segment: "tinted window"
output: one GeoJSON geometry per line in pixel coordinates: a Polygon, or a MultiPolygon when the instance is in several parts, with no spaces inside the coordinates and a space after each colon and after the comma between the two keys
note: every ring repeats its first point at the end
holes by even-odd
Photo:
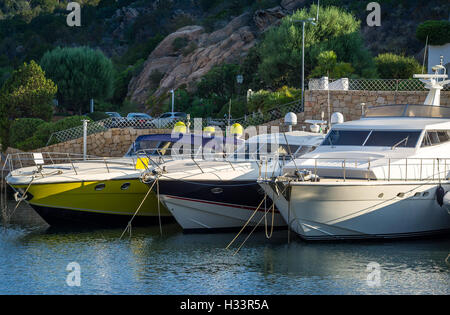
{"type": "Polygon", "coordinates": [[[162,115],[161,114],[160,118],[166,118],[171,117],[171,114],[169,113],[167,113],[162,115]]]}
{"type": "Polygon", "coordinates": [[[445,142],[450,141],[450,131],[445,130],[443,131],[426,131],[421,145],[422,147],[427,146],[437,145],[445,142]]]}
{"type": "Polygon", "coordinates": [[[394,146],[399,147],[415,147],[421,132],[419,131],[373,131],[370,135],[364,146],[386,146],[390,147],[394,146]]]}
{"type": "Polygon", "coordinates": [[[357,130],[353,131],[347,130],[331,130],[330,132],[322,144],[323,145],[340,145],[359,146],[363,145],[363,144],[370,132],[371,131],[363,131],[357,130]]]}

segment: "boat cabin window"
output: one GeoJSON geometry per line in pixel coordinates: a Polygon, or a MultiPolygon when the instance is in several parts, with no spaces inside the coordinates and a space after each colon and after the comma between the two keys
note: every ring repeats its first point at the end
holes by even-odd
{"type": "Polygon", "coordinates": [[[362,146],[369,135],[370,131],[356,130],[331,130],[327,137],[325,139],[322,145],[327,145],[338,146],[342,145],[351,146],[362,146]]]}
{"type": "Polygon", "coordinates": [[[325,139],[322,145],[327,145],[338,146],[342,145],[351,146],[372,146],[395,147],[415,147],[422,131],[405,131],[401,130],[395,131],[371,130],[331,130],[327,137],[325,139]]]}
{"type": "Polygon", "coordinates": [[[305,146],[301,146],[298,151],[294,154],[296,156],[294,157],[299,157],[309,152],[313,151],[316,147],[315,146],[303,145],[305,146]]]}
{"type": "Polygon", "coordinates": [[[421,147],[424,147],[436,145],[450,141],[450,131],[448,130],[438,130],[432,131],[434,130],[429,130],[425,132],[422,142],[421,147]]]}
{"type": "Polygon", "coordinates": [[[420,136],[421,132],[419,131],[372,131],[366,142],[363,146],[372,146],[403,147],[415,147],[420,136]]]}

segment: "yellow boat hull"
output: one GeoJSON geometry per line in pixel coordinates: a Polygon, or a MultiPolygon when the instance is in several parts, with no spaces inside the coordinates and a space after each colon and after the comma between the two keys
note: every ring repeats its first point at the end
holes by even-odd
{"type": "MultiPolygon", "coordinates": [[[[49,225],[72,225],[77,223],[87,225],[102,225],[106,226],[126,224],[136,212],[148,191],[149,187],[136,179],[118,180],[39,184],[31,184],[27,193],[27,201],[49,225]]],[[[170,213],[161,202],[158,212],[158,203],[156,194],[152,191],[145,200],[133,221],[133,225],[141,225],[158,223],[160,218],[164,221],[172,218],[170,213]]],[[[28,185],[11,185],[16,190],[25,191],[28,185]]]]}

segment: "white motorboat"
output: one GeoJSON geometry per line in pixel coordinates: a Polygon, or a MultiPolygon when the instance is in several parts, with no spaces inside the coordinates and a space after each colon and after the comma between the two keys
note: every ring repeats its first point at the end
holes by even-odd
{"type": "Polygon", "coordinates": [[[276,206],[291,228],[304,239],[316,240],[413,237],[450,232],[450,126],[450,107],[440,106],[440,89],[450,81],[444,81],[448,76],[437,72],[431,75],[417,75],[430,91],[423,105],[382,105],[368,108],[361,119],[333,125],[322,144],[314,151],[287,164],[283,170],[283,175],[258,182],[269,196],[275,195],[276,206]]]}
{"type": "MultiPolygon", "coordinates": [[[[188,168],[184,161],[175,161],[162,164],[164,171],[158,175],[160,198],[165,205],[185,231],[194,232],[206,232],[231,230],[240,228],[249,220],[249,226],[255,226],[268,211],[267,222],[276,227],[285,227],[286,223],[277,210],[273,208],[273,224],[270,209],[271,203],[269,199],[263,203],[264,193],[257,183],[257,179],[262,176],[269,177],[279,173],[284,163],[289,160],[291,156],[299,156],[312,150],[323,141],[324,134],[299,131],[282,134],[266,134],[253,137],[245,142],[247,143],[223,161],[191,161],[192,166],[188,168]],[[260,204],[257,214],[252,215],[260,204]],[[179,168],[180,162],[185,168],[179,168]]],[[[155,178],[154,174],[146,179],[150,185],[155,178]]]]}

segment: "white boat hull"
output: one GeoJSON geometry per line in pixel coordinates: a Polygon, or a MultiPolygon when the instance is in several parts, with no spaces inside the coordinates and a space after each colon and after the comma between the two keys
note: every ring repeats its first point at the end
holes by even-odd
{"type": "MultiPolygon", "coordinates": [[[[375,238],[390,238],[423,236],[431,234],[450,232],[450,216],[446,209],[438,205],[435,195],[437,183],[430,184],[422,183],[412,184],[383,182],[372,183],[368,181],[360,184],[344,183],[313,183],[309,182],[292,183],[290,205],[285,196],[281,195],[277,200],[276,204],[286,222],[290,222],[290,228],[305,239],[314,240],[354,239],[375,238]]],[[[273,192],[273,185],[262,182],[261,185],[270,196],[273,192]]],[[[450,183],[442,184],[446,192],[450,190],[450,183]]]]}
{"type": "MultiPolygon", "coordinates": [[[[183,229],[187,232],[205,232],[235,230],[242,228],[252,215],[256,208],[244,206],[192,199],[176,197],[177,196],[160,195],[161,199],[183,229]]],[[[266,210],[263,205],[250,220],[248,226],[253,227],[259,223],[259,227],[265,227],[266,221],[269,228],[272,224],[272,212],[270,199],[268,201],[266,210]],[[263,217],[267,210],[266,219],[263,217]]],[[[285,227],[286,223],[278,211],[275,209],[273,227],[285,227]]]]}

